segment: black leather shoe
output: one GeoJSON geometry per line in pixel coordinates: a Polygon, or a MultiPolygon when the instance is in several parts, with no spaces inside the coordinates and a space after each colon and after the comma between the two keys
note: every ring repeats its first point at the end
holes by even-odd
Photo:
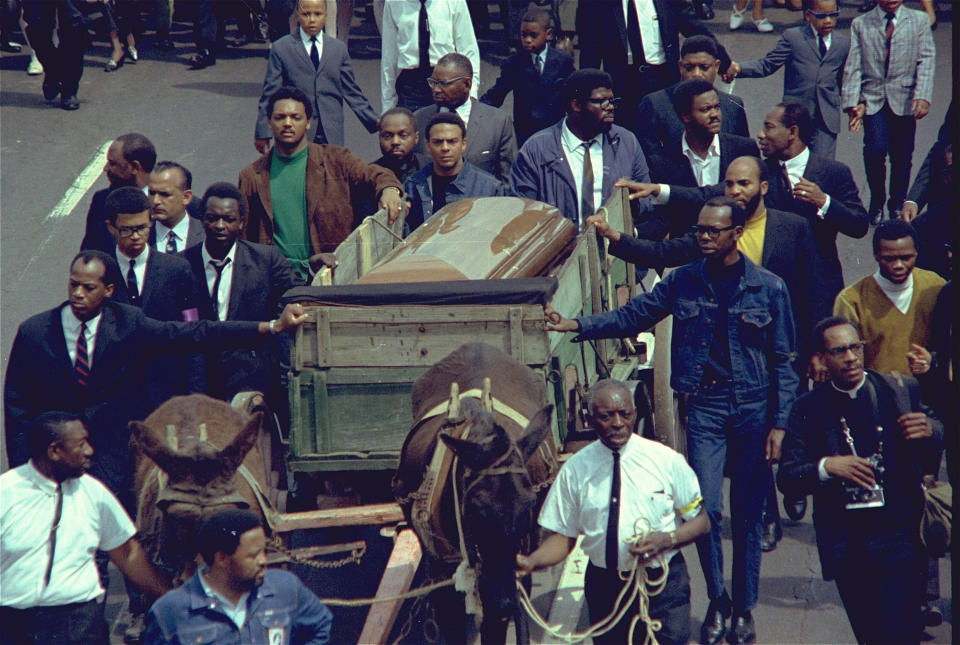
{"type": "Polygon", "coordinates": [[[807,501],[806,497],[791,499],[784,496],[783,505],[786,515],[793,521],[798,521],[802,520],[806,512],[807,505],[807,501]]]}
{"type": "Polygon", "coordinates": [[[166,38],[161,38],[158,42],[158,46],[161,51],[172,51],[174,48],[174,44],[172,40],[168,37],[166,38]]]}
{"type": "Polygon", "coordinates": [[[711,20],[715,18],[715,13],[712,8],[710,2],[705,1],[700,3],[697,9],[697,13],[700,19],[705,20],[711,20]]]}
{"type": "Polygon", "coordinates": [[[776,549],[778,543],[782,537],[782,529],[779,522],[772,522],[764,525],[764,528],[761,543],[762,552],[770,552],[776,549]]]}
{"type": "Polygon", "coordinates": [[[64,96],[61,101],[60,105],[62,109],[70,111],[77,110],[80,106],[79,102],[75,94],[68,96],[64,96]]]}
{"type": "Polygon", "coordinates": [[[756,631],[750,611],[743,614],[735,615],[731,623],[730,629],[727,635],[727,640],[730,645],[748,645],[756,642],[756,631]]]}
{"type": "Polygon", "coordinates": [[[701,629],[701,641],[702,645],[715,645],[723,640],[725,632],[725,620],[731,616],[731,601],[725,590],[723,595],[715,600],[711,600],[701,629]]]}
{"type": "Polygon", "coordinates": [[[214,54],[209,50],[202,50],[200,53],[190,58],[188,62],[191,69],[203,69],[203,68],[215,65],[216,60],[214,54]]]}
{"type": "Polygon", "coordinates": [[[45,79],[42,85],[42,90],[44,98],[49,101],[55,100],[60,93],[61,90],[59,82],[47,82],[45,79]]]}
{"type": "Polygon", "coordinates": [[[883,208],[880,208],[869,211],[870,225],[876,226],[880,224],[883,220],[883,208]]]}

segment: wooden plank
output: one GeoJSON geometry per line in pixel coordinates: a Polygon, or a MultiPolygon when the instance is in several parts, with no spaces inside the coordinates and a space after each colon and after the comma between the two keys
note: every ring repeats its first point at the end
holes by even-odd
{"type": "MultiPolygon", "coordinates": [[[[404,529],[398,536],[375,596],[381,598],[399,595],[408,592],[415,573],[419,565],[422,555],[420,544],[412,530],[404,529]]],[[[372,605],[369,611],[357,643],[372,644],[385,643],[404,600],[392,600],[372,605]]]]}
{"type": "Polygon", "coordinates": [[[358,506],[279,514],[275,522],[275,530],[282,533],[297,530],[336,527],[389,524],[403,521],[403,514],[399,505],[395,503],[383,503],[358,506]]]}
{"type": "Polygon", "coordinates": [[[523,314],[522,308],[518,306],[510,306],[509,312],[510,355],[521,363],[526,363],[524,356],[524,348],[522,324],[523,314]]]}

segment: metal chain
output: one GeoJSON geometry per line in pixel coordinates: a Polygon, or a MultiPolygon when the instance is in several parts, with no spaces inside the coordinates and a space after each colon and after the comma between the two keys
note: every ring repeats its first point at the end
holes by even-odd
{"type": "Polygon", "coordinates": [[[353,549],[349,555],[337,560],[320,561],[298,555],[291,550],[285,547],[278,536],[272,536],[269,547],[287,557],[290,561],[307,566],[319,569],[326,569],[339,568],[352,563],[360,564],[367,548],[365,543],[361,546],[353,549]]]}

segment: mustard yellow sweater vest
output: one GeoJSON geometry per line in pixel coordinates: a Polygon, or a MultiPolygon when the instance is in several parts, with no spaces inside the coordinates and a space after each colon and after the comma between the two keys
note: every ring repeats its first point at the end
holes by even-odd
{"type": "Polygon", "coordinates": [[[945,281],[935,272],[915,268],[912,273],[914,282],[912,298],[906,314],[900,312],[881,289],[872,275],[861,279],[840,292],[835,301],[833,313],[858,324],[867,343],[865,350],[865,367],[883,373],[894,371],[910,375],[906,354],[914,343],[926,348],[930,333],[930,317],[939,293],[945,281]]]}

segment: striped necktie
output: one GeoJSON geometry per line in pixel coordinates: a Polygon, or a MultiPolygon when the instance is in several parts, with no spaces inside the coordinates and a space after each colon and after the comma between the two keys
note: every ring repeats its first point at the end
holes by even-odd
{"type": "Polygon", "coordinates": [[[86,329],[86,324],[82,322],[76,345],[76,356],[74,366],[74,376],[77,383],[83,387],[87,386],[89,375],[89,358],[87,348],[87,342],[85,337],[86,329]]]}
{"type": "Polygon", "coordinates": [[[177,246],[176,242],[177,238],[175,233],[172,231],[170,231],[167,236],[166,247],[166,253],[177,253],[177,246]]]}

